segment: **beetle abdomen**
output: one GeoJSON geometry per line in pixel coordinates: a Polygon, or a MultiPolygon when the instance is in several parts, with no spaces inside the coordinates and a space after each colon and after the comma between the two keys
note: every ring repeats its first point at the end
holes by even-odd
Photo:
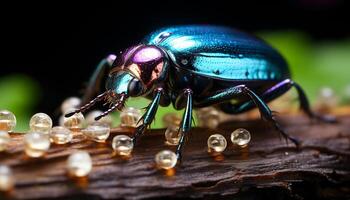
{"type": "Polygon", "coordinates": [[[263,41],[252,36],[234,29],[224,27],[214,26],[193,25],[191,26],[178,26],[161,29],[153,33],[146,38],[145,43],[160,46],[166,51],[173,62],[176,66],[190,71],[196,74],[206,76],[217,79],[228,80],[281,80],[289,77],[289,72],[287,64],[281,55],[274,49],[263,41]]]}

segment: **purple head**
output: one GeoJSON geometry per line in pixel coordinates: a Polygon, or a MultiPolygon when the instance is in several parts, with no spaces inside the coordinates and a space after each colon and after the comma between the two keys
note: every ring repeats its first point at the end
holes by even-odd
{"type": "Polygon", "coordinates": [[[123,93],[129,96],[139,96],[143,95],[147,93],[153,89],[155,84],[156,83],[165,79],[167,70],[167,59],[165,53],[159,47],[151,45],[138,45],[128,49],[116,59],[113,65],[113,69],[110,71],[108,79],[106,85],[107,90],[111,91],[115,96],[117,96],[123,93]]]}
{"type": "Polygon", "coordinates": [[[166,54],[158,47],[151,45],[138,45],[128,49],[122,54],[116,58],[114,57],[108,57],[109,62],[114,59],[113,67],[108,76],[106,83],[106,92],[99,95],[88,103],[73,112],[66,114],[66,117],[72,116],[75,113],[85,111],[95,104],[96,102],[106,100],[111,104],[110,108],[104,112],[99,116],[95,118],[97,120],[105,116],[116,109],[121,110],[123,107],[125,102],[129,96],[139,96],[148,94],[155,86],[157,82],[165,81],[164,80],[167,74],[167,70],[168,62],[166,54]]]}

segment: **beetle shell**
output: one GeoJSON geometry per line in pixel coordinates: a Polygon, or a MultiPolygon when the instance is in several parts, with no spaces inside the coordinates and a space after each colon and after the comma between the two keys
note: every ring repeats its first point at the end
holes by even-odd
{"type": "Polygon", "coordinates": [[[150,34],[144,41],[146,44],[159,46],[163,48],[177,67],[190,71],[195,74],[206,76],[212,78],[230,81],[237,80],[282,80],[290,77],[288,66],[282,56],[274,49],[263,41],[255,37],[240,31],[226,27],[214,26],[203,26],[194,25],[192,26],[178,26],[161,29],[150,34]]]}

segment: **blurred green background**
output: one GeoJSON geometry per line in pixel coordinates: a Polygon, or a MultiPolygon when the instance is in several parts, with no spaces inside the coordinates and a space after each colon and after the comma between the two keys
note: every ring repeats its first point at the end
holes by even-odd
{"type": "MultiPolygon", "coordinates": [[[[290,66],[293,78],[297,82],[305,89],[312,103],[315,103],[320,88],[324,87],[328,87],[332,88],[341,100],[342,104],[348,103],[349,99],[350,71],[350,39],[346,39],[330,41],[314,41],[307,35],[301,32],[288,30],[290,31],[266,31],[258,32],[257,35],[264,39],[281,52],[288,62],[290,66]]],[[[11,111],[17,116],[17,125],[16,130],[22,132],[28,130],[29,118],[33,115],[42,95],[42,86],[29,76],[22,74],[12,74],[0,77],[0,109],[6,109],[11,111]]],[[[167,108],[161,108],[158,113],[153,127],[157,128],[162,126],[162,122],[161,118],[165,113],[174,112],[174,110],[171,106],[167,108]]],[[[148,100],[140,98],[131,99],[127,102],[127,106],[142,108],[148,104],[148,100]]],[[[114,112],[113,116],[118,120],[118,114],[114,112]]],[[[180,116],[182,111],[176,111],[180,116]]],[[[54,115],[53,112],[48,115],[54,115]]]]}

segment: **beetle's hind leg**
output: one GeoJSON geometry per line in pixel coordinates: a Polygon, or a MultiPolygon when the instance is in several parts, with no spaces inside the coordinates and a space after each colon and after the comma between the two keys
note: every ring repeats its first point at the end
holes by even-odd
{"type": "Polygon", "coordinates": [[[329,123],[333,123],[336,122],[336,118],[331,116],[322,115],[314,112],[311,110],[309,102],[307,97],[300,85],[289,79],[283,80],[285,81],[280,82],[262,94],[261,96],[265,101],[269,101],[281,95],[287,91],[291,88],[294,87],[297,91],[300,104],[300,109],[312,119],[316,119],[325,122],[329,123]]]}
{"type": "Polygon", "coordinates": [[[243,87],[243,93],[247,94],[253,101],[258,108],[260,112],[262,119],[263,119],[268,122],[287,140],[289,140],[291,141],[298,147],[300,143],[297,139],[292,137],[283,130],[273,116],[273,114],[269,107],[268,106],[261,98],[248,88],[247,87],[243,87]]]}
{"type": "Polygon", "coordinates": [[[227,110],[224,110],[224,112],[235,114],[233,113],[240,113],[250,108],[255,105],[259,109],[262,119],[263,119],[271,124],[286,140],[290,140],[297,146],[299,146],[299,141],[289,135],[285,132],[283,130],[277,122],[273,116],[273,113],[261,97],[260,97],[244,85],[240,85],[222,90],[209,95],[205,98],[204,98],[199,102],[195,102],[195,106],[199,107],[213,104],[221,101],[230,100],[237,97],[244,95],[248,96],[252,101],[240,105],[236,107],[232,105],[229,107],[230,104],[224,104],[227,110]]]}
{"type": "MultiPolygon", "coordinates": [[[[331,116],[322,115],[314,112],[311,110],[309,102],[306,95],[300,85],[289,79],[286,79],[282,81],[273,86],[262,94],[259,96],[266,102],[268,102],[278,97],[283,94],[289,90],[293,87],[295,87],[297,91],[301,110],[306,114],[312,119],[316,119],[324,122],[331,123],[336,122],[336,118],[331,116]]],[[[236,114],[241,113],[250,109],[254,107],[255,103],[251,101],[236,105],[234,105],[229,102],[223,103],[220,105],[222,110],[227,113],[232,114],[236,114]]]]}
{"type": "Polygon", "coordinates": [[[310,105],[306,95],[300,85],[292,81],[291,80],[292,87],[293,85],[296,89],[299,97],[300,107],[311,119],[314,119],[329,123],[333,123],[337,122],[336,118],[332,116],[328,115],[324,115],[317,113],[313,112],[310,108],[310,105]]]}

